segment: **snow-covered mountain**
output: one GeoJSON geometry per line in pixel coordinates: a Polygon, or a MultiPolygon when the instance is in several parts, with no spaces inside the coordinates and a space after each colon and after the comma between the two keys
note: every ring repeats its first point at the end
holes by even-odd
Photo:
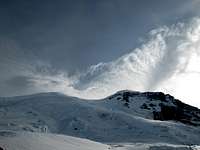
{"type": "Polygon", "coordinates": [[[200,110],[196,108],[183,103],[169,95],[158,92],[148,92],[144,93],[129,91],[121,91],[104,99],[92,101],[93,100],[85,100],[74,97],[67,96],[57,93],[44,93],[26,96],[6,98],[0,98],[0,130],[40,132],[59,134],[84,138],[100,142],[109,143],[141,143],[164,143],[190,145],[198,145],[200,142],[200,110]]]}

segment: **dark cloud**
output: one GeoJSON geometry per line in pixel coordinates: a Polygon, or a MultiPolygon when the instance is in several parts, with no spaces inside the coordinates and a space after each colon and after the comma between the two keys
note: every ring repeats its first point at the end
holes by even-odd
{"type": "Polygon", "coordinates": [[[33,83],[31,80],[31,78],[26,76],[16,76],[12,78],[6,81],[5,80],[5,84],[6,84],[11,87],[15,88],[24,89],[31,87],[33,83]]]}

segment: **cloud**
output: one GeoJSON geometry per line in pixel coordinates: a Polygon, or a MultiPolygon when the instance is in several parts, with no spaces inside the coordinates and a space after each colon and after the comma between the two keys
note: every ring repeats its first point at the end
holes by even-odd
{"type": "MultiPolygon", "coordinates": [[[[101,63],[91,66],[85,71],[72,76],[69,76],[67,72],[55,69],[47,63],[41,61],[36,63],[31,63],[34,65],[27,65],[29,69],[25,69],[18,74],[8,80],[6,84],[12,86],[14,85],[19,87],[28,87],[26,93],[27,94],[39,92],[44,92],[55,91],[64,93],[68,95],[76,96],[84,98],[95,99],[102,98],[120,90],[128,89],[138,91],[162,91],[173,95],[190,104],[200,107],[200,102],[198,102],[200,95],[198,91],[200,87],[200,18],[194,18],[188,23],[178,23],[171,26],[164,26],[153,30],[148,33],[148,37],[141,46],[113,61],[106,63],[101,63]]],[[[26,94],[20,91],[16,94],[26,94]]]]}
{"type": "Polygon", "coordinates": [[[78,81],[73,84],[74,88],[85,93],[86,97],[93,98],[103,97],[112,93],[118,90],[127,89],[142,91],[157,91],[157,90],[169,93],[184,100],[189,104],[193,100],[192,104],[200,106],[200,102],[198,102],[200,96],[196,90],[200,88],[200,66],[200,18],[194,18],[188,23],[178,23],[169,27],[165,26],[151,31],[149,34],[149,39],[140,47],[112,62],[106,63],[102,63],[90,67],[87,72],[81,75],[78,81]]]}

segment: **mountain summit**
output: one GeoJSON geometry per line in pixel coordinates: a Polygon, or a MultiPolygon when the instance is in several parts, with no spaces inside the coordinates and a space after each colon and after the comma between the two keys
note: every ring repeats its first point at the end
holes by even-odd
{"type": "Polygon", "coordinates": [[[109,99],[114,99],[122,102],[126,107],[131,109],[133,111],[140,111],[141,115],[144,114],[144,117],[148,118],[148,116],[152,116],[152,118],[151,119],[164,121],[166,120],[170,120],[182,122],[182,123],[195,126],[200,126],[200,110],[197,108],[184,103],[179,100],[168,94],[165,94],[161,92],[144,92],[144,93],[129,91],[120,91],[113,95],[108,98],[109,99]]]}

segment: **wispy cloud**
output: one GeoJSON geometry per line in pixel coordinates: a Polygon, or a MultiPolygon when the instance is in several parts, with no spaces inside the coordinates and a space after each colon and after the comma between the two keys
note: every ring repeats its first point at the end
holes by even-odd
{"type": "Polygon", "coordinates": [[[194,18],[188,23],[179,23],[175,24],[170,27],[165,26],[158,29],[152,30],[149,34],[149,38],[140,48],[134,49],[131,53],[127,54],[112,62],[108,63],[103,63],[90,67],[86,73],[82,74],[79,80],[73,84],[75,89],[82,91],[83,93],[87,92],[86,97],[95,98],[111,94],[117,90],[126,89],[145,91],[155,91],[160,90],[171,94],[183,99],[187,102],[195,104],[200,105],[197,99],[200,98],[200,96],[196,90],[200,88],[200,68],[198,67],[200,64],[200,18],[194,18]]]}
{"type": "MultiPolygon", "coordinates": [[[[106,95],[110,94],[118,90],[125,89],[140,90],[138,91],[156,90],[158,89],[167,92],[174,88],[172,87],[168,90],[162,83],[167,82],[177,76],[187,75],[191,67],[195,67],[191,63],[194,56],[200,59],[199,55],[200,23],[200,18],[195,18],[187,24],[183,23],[178,23],[169,27],[165,26],[158,29],[152,30],[149,34],[149,39],[139,48],[134,49],[131,53],[127,54],[112,62],[108,63],[101,63],[97,65],[90,67],[87,72],[83,74],[80,78],[74,85],[75,88],[84,92],[91,89],[91,91],[95,90],[97,94],[92,95],[88,91],[87,97],[102,97],[106,95]],[[159,87],[162,84],[163,87],[159,87]]],[[[196,65],[196,68],[193,68],[193,72],[196,73],[200,70],[196,65]]],[[[170,94],[176,95],[176,92],[170,94]]],[[[176,82],[174,80],[174,85],[176,82]]],[[[188,93],[192,90],[190,89],[188,93]]]]}

